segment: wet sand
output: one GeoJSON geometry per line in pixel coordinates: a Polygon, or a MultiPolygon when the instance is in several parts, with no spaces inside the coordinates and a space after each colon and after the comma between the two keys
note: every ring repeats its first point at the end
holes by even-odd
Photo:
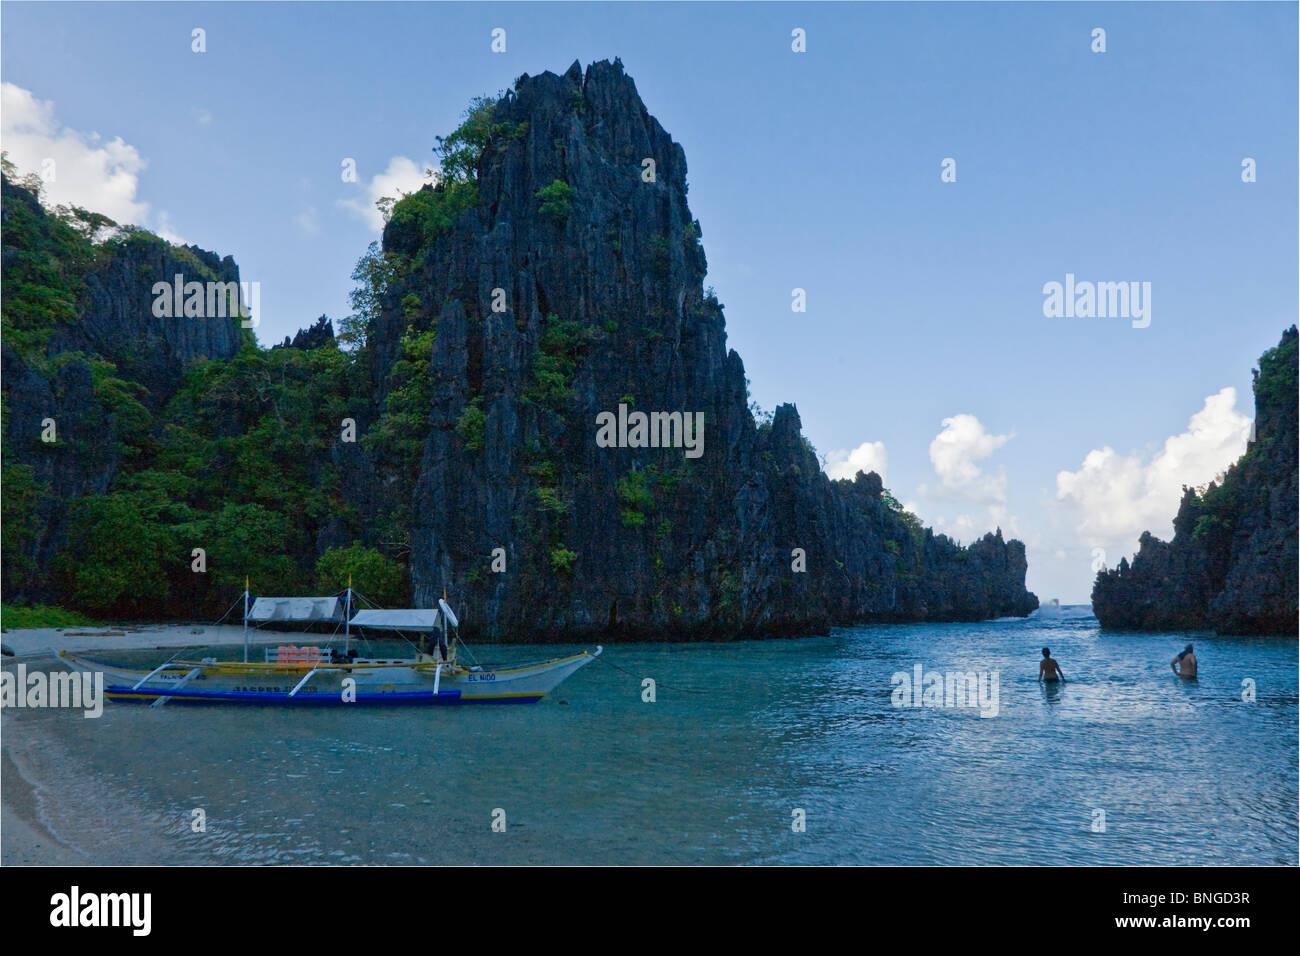
{"type": "MultiPolygon", "coordinates": [[[[109,791],[101,784],[78,778],[75,759],[52,732],[42,714],[6,709],[0,722],[0,865],[116,865],[211,862],[195,858],[167,832],[177,829],[176,821],[162,820],[121,793],[109,791]]],[[[3,658],[6,670],[18,662],[52,671],[66,668],[55,655],[58,650],[115,652],[242,645],[244,638],[243,626],[180,625],[130,627],[5,630],[2,641],[16,656],[3,658]]],[[[267,645],[304,642],[304,638],[324,640],[326,635],[249,630],[249,647],[267,645]]]]}
{"type": "Polygon", "coordinates": [[[62,843],[40,822],[37,790],[18,770],[7,747],[0,743],[0,792],[4,796],[0,803],[0,866],[27,865],[86,865],[89,861],[85,855],[62,843]]]}
{"type": "Polygon", "coordinates": [[[6,710],[0,739],[0,865],[71,865],[88,866],[163,864],[211,862],[191,855],[184,844],[182,819],[166,819],[86,770],[83,763],[53,731],[50,711],[37,713],[6,710]]]}

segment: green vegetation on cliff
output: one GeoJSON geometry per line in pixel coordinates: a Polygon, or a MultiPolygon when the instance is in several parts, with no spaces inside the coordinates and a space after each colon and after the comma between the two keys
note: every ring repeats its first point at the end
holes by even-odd
{"type": "MultiPolygon", "coordinates": [[[[223,611],[249,574],[259,593],[306,593],[317,587],[317,542],[328,526],[345,542],[363,537],[355,513],[343,496],[331,454],[342,438],[344,418],[364,419],[362,362],[335,347],[262,349],[249,340],[231,359],[198,360],[183,371],[179,388],[159,406],[137,382],[100,354],[58,349],[55,343],[61,325],[76,319],[83,307],[86,274],[111,267],[130,244],[163,242],[137,230],[97,244],[93,236],[110,222],[79,210],[42,211],[34,192],[5,178],[4,196],[5,285],[3,342],[5,359],[3,540],[5,597],[57,597],[58,603],[100,616],[213,616],[223,611]],[[49,408],[23,409],[30,435],[48,416],[55,440],[15,441],[11,392],[26,379],[52,393],[49,408]],[[73,498],[61,497],[56,487],[71,462],[92,475],[92,486],[73,498]]],[[[432,332],[411,346],[427,363],[432,332]]],[[[170,247],[203,275],[194,254],[170,247]]],[[[405,415],[400,390],[392,404],[405,415]]],[[[384,593],[404,592],[388,581],[384,593]]]]}
{"type": "MultiPolygon", "coordinates": [[[[250,574],[259,593],[303,593],[315,587],[314,543],[326,525],[350,514],[329,455],[350,412],[351,364],[338,348],[263,350],[247,345],[233,360],[201,362],[189,370],[182,388],[156,416],[135,402],[131,444],[108,494],[88,496],[69,503],[66,532],[49,561],[48,570],[63,603],[100,615],[155,615],[163,608],[178,614],[214,612],[250,574]]],[[[18,495],[5,495],[6,557],[27,555],[29,540],[41,532],[40,502],[27,469],[15,465],[18,495]]],[[[13,583],[20,590],[33,587],[36,569],[26,561],[13,583]]]]}
{"type": "MultiPolygon", "coordinates": [[[[79,429],[56,426],[55,440],[14,446],[9,427],[11,391],[6,386],[3,519],[4,595],[57,595],[61,602],[102,616],[209,616],[221,612],[248,575],[258,593],[306,593],[353,575],[375,601],[401,603],[410,593],[404,560],[409,541],[410,499],[428,422],[430,363],[436,330],[418,296],[408,293],[400,305],[410,324],[390,367],[376,417],[369,407],[369,328],[381,313],[385,293],[417,267],[411,257],[372,244],[354,270],[353,314],[341,323],[339,347],[261,349],[247,333],[242,348],[228,359],[200,360],[185,368],[178,388],[159,406],[145,402],[146,388],[100,354],[59,346],[56,337],[82,320],[89,272],[113,267],[128,250],[164,249],[198,279],[217,277],[191,250],[80,208],[44,209],[37,176],[21,180],[5,158],[3,339],[7,375],[29,370],[50,383],[56,408],[68,401],[65,391],[87,381],[96,408],[83,409],[79,429]],[[397,482],[380,513],[364,523],[341,488],[336,459],[343,441],[383,460],[397,482]],[[49,478],[70,457],[91,468],[108,487],[99,493],[61,497],[49,478]],[[318,555],[321,540],[346,542],[318,555]]],[[[489,139],[515,140],[527,135],[527,124],[492,124],[493,97],[474,99],[458,129],[437,143],[441,171],[436,184],[382,205],[396,231],[408,233],[413,252],[426,249],[478,200],[476,167],[489,139]]],[[[482,450],[484,423],[481,397],[467,407],[458,430],[470,451],[482,450]]]]}
{"type": "Polygon", "coordinates": [[[758,429],[746,409],[743,363],[727,346],[722,306],[702,284],[707,265],[686,197],[684,154],[651,115],[617,61],[519,80],[510,95],[473,101],[459,129],[438,142],[437,181],[386,203],[384,238],[357,261],[351,314],[340,325],[338,342],[319,324],[270,351],[212,319],[190,320],[181,336],[140,307],[159,269],[239,274],[232,260],[135,232],[96,243],[106,224],[74,214],[61,225],[6,180],[6,250],[12,228],[51,229],[58,270],[33,253],[24,310],[10,322],[19,352],[5,343],[5,511],[5,598],[65,603],[101,616],[213,618],[237,598],[247,572],[257,593],[312,593],[353,585],[380,603],[425,602],[446,587],[468,608],[467,635],[555,640],[593,631],[653,639],[804,633],[859,620],[956,620],[1029,612],[1037,602],[1024,588],[1024,546],[992,534],[964,549],[924,528],[885,495],[877,474],[829,482],[791,404],[758,429]],[[692,409],[709,434],[686,455],[670,444],[611,449],[592,442],[596,412],[622,403],[644,410],[692,409]],[[74,287],[87,270],[102,270],[119,296],[108,305],[74,287]],[[645,188],[631,142],[660,160],[655,188],[645,188]],[[57,410],[59,440],[42,443],[37,426],[44,408],[57,410]],[[486,298],[499,286],[507,312],[494,316],[486,298]],[[509,562],[506,574],[488,564],[500,548],[509,562]],[[27,202],[30,217],[7,215],[13,202],[27,202]]]}

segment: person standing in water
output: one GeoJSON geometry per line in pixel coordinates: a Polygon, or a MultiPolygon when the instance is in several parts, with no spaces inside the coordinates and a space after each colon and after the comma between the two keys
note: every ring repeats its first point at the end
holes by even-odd
{"type": "Polygon", "coordinates": [[[1197,660],[1193,652],[1193,644],[1188,644],[1185,649],[1171,663],[1172,670],[1182,678],[1197,678],[1197,660]]]}
{"type": "Polygon", "coordinates": [[[1058,680],[1064,682],[1065,678],[1056,660],[1051,657],[1049,648],[1045,647],[1042,650],[1043,659],[1040,663],[1040,669],[1038,678],[1040,682],[1054,682],[1058,680]]]}

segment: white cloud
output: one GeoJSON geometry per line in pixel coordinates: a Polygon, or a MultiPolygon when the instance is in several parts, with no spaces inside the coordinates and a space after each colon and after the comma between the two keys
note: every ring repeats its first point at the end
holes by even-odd
{"type": "Polygon", "coordinates": [[[213,119],[212,113],[208,109],[194,108],[192,114],[197,124],[201,126],[211,126],[213,119]]]}
{"type": "Polygon", "coordinates": [[[1004,537],[1021,537],[1016,530],[1014,519],[1007,515],[1005,509],[990,509],[984,513],[975,513],[959,514],[951,519],[940,517],[928,523],[938,533],[942,533],[959,542],[970,543],[980,538],[985,534],[999,528],[1003,531],[1004,537]]]}
{"type": "Polygon", "coordinates": [[[61,125],[56,118],[54,102],[38,100],[31,92],[10,82],[0,83],[0,143],[20,175],[41,174],[43,181],[42,199],[48,206],[75,205],[107,216],[122,225],[135,225],[150,229],[169,242],[185,243],[176,233],[166,211],[152,211],[150,204],[139,199],[140,176],[149,163],[138,150],[118,137],[106,142],[99,133],[78,131],[61,125]]]}
{"type": "Polygon", "coordinates": [[[390,159],[387,169],[373,177],[369,183],[359,182],[351,185],[365,194],[359,197],[338,200],[338,204],[363,220],[372,229],[379,232],[384,226],[383,218],[374,202],[386,197],[398,198],[416,190],[429,181],[424,175],[423,166],[404,156],[395,156],[390,159]]]}
{"type": "Polygon", "coordinates": [[[888,460],[887,451],[882,441],[863,443],[851,451],[843,449],[835,450],[828,453],[825,471],[832,480],[844,478],[853,479],[859,470],[866,473],[875,471],[885,480],[888,460]]]}
{"type": "Polygon", "coordinates": [[[1003,467],[987,474],[977,463],[987,459],[1014,437],[1014,433],[1000,435],[989,432],[975,415],[962,413],[943,420],[941,431],[930,444],[929,455],[939,484],[921,484],[918,490],[918,507],[929,513],[941,504],[958,506],[960,512],[953,518],[939,517],[931,520],[934,529],[960,541],[971,541],[999,527],[1008,535],[1018,534],[1016,520],[1007,509],[1007,477],[1003,467]]]}
{"type": "Polygon", "coordinates": [[[134,147],[127,144],[119,137],[105,143],[98,133],[84,133],[61,126],[56,120],[53,102],[38,100],[28,91],[6,81],[0,85],[0,140],[11,161],[21,174],[40,173],[52,160],[53,178],[45,181],[44,197],[51,205],[74,204],[108,216],[122,224],[147,225],[150,206],[137,198],[139,176],[148,163],[134,147]]]}
{"type": "MultiPolygon", "coordinates": [[[[1000,526],[1007,535],[1017,534],[1016,520],[1007,509],[1007,478],[1003,468],[991,473],[984,472],[977,463],[987,459],[1012,438],[1013,434],[999,435],[990,433],[974,415],[959,414],[943,420],[942,429],[930,445],[929,454],[938,482],[920,485],[915,499],[904,504],[904,509],[920,516],[937,531],[967,543],[1000,526]],[[954,504],[958,513],[954,517],[936,516],[942,507],[945,515],[954,504]]],[[[830,479],[853,478],[858,471],[877,471],[885,481],[889,457],[883,442],[864,442],[853,450],[839,449],[828,453],[825,470],[830,479]]]]}
{"type": "Polygon", "coordinates": [[[162,238],[171,243],[182,245],[188,244],[186,240],[177,233],[175,231],[169,215],[164,211],[160,211],[156,217],[156,225],[154,231],[162,238]]]}
{"type": "Polygon", "coordinates": [[[310,238],[319,234],[320,226],[316,208],[312,206],[304,206],[295,218],[295,222],[302,233],[310,238]]]}
{"type": "Polygon", "coordinates": [[[990,434],[974,415],[961,414],[942,420],[943,429],[930,445],[929,451],[931,462],[944,487],[964,493],[982,482],[983,476],[976,462],[987,458],[1012,438],[1013,434],[1001,435],[990,434]]]}
{"type": "Polygon", "coordinates": [[[1077,472],[1061,471],[1057,477],[1057,499],[1074,514],[1079,542],[1089,546],[1121,543],[1132,548],[1142,531],[1148,530],[1160,537],[1169,538],[1184,485],[1197,486],[1209,482],[1244,453],[1252,421],[1235,409],[1236,389],[1226,387],[1205,399],[1204,407],[1190,418],[1186,432],[1168,438],[1159,452],[1146,462],[1141,454],[1121,455],[1108,446],[1088,452],[1077,472]]]}

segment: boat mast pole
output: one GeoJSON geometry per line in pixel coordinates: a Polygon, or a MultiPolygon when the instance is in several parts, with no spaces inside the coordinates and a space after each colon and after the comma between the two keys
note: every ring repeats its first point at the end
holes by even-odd
{"type": "Polygon", "coordinates": [[[349,649],[350,633],[350,616],[352,583],[352,575],[350,574],[346,593],[345,620],[345,657],[349,649]]]}
{"type": "Polygon", "coordinates": [[[243,622],[243,662],[248,663],[248,614],[249,592],[249,579],[246,575],[246,585],[244,595],[243,622]]]}

